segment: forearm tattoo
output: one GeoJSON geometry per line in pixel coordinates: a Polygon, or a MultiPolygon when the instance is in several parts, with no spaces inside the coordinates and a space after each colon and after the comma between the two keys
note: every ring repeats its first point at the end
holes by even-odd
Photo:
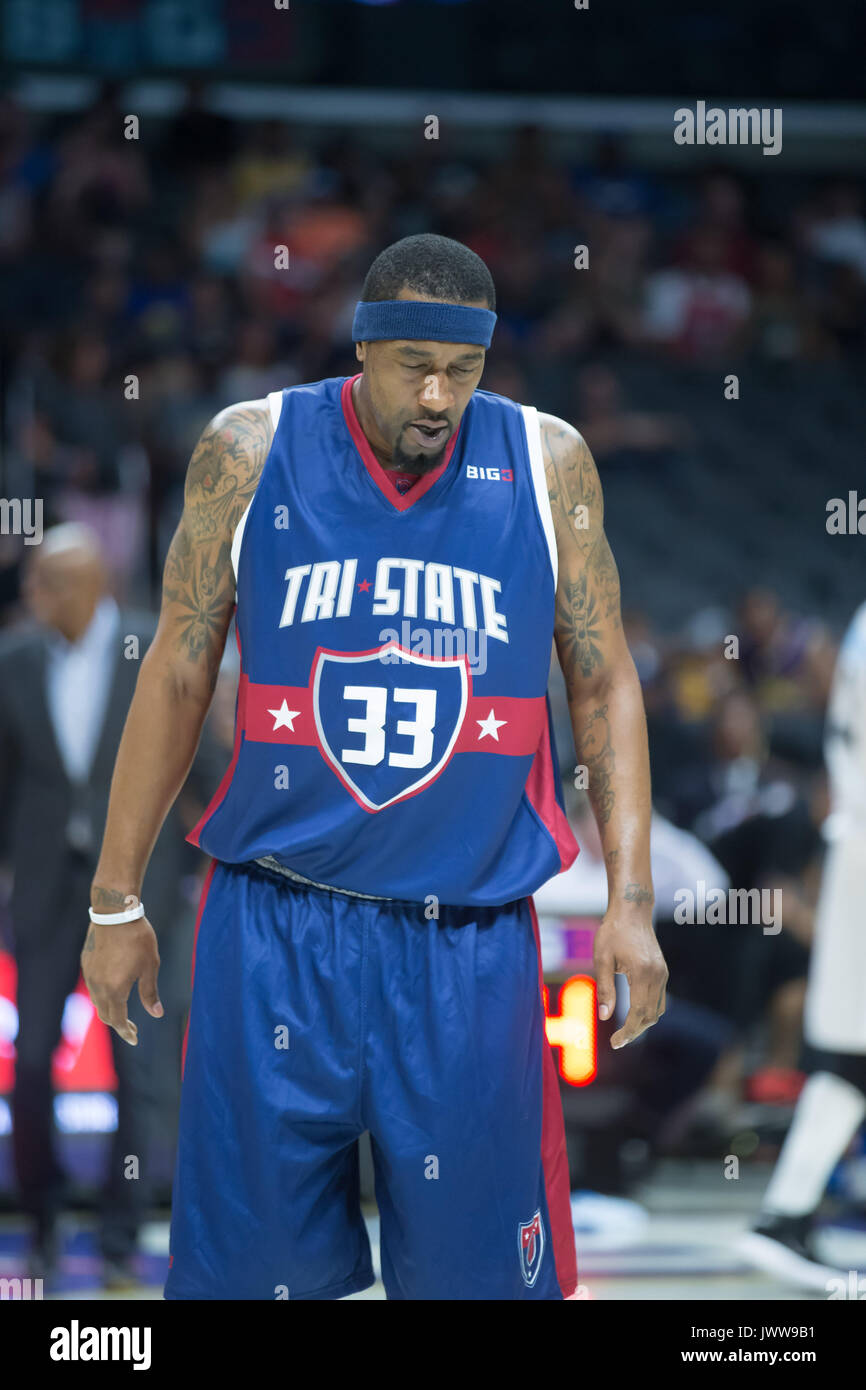
{"type": "Polygon", "coordinates": [[[615,760],[608,717],[608,705],[594,709],[577,738],[577,752],[580,759],[587,768],[588,776],[588,795],[599,826],[609,822],[615,803],[615,793],[613,785],[613,775],[615,760]]]}
{"type": "Polygon", "coordinates": [[[646,885],[641,884],[634,882],[630,882],[626,885],[623,896],[625,900],[631,902],[638,904],[652,903],[654,900],[654,895],[652,889],[646,885]]]}

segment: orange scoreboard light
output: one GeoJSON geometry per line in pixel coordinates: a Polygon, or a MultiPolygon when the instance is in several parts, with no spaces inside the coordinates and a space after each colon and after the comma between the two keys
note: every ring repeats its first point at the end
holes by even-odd
{"type": "Polygon", "coordinates": [[[595,1078],[597,1070],[596,1001],[597,993],[595,980],[588,975],[574,975],[565,980],[559,991],[559,1014],[550,1014],[548,985],[543,987],[546,1035],[550,1045],[558,1050],[560,1075],[568,1084],[580,1087],[588,1084],[595,1078]]]}

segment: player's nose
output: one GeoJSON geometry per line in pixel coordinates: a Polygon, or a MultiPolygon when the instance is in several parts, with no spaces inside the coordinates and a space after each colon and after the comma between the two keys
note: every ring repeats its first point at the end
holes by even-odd
{"type": "Polygon", "coordinates": [[[419,398],[419,405],[425,408],[427,412],[432,412],[438,409],[444,411],[454,404],[453,395],[448,387],[446,374],[442,373],[431,373],[425,379],[419,398]]]}

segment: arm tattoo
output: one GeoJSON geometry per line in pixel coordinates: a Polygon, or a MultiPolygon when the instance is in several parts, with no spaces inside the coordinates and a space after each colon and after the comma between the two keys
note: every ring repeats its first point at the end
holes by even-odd
{"type": "Polygon", "coordinates": [[[654,895],[652,889],[645,885],[634,882],[630,882],[626,886],[623,897],[627,901],[639,904],[650,903],[654,901],[654,895]]]}
{"type": "Polygon", "coordinates": [[[270,446],[271,430],[269,414],[264,406],[253,405],[225,410],[205,430],[193,454],[186,479],[184,514],[167,555],[163,589],[164,598],[175,606],[176,649],[193,662],[203,659],[208,666],[211,683],[215,684],[226,626],[236,593],[231,560],[232,533],[255,490],[270,446]]]}
{"type": "Polygon", "coordinates": [[[192,540],[211,539],[239,519],[257,484],[270,443],[271,433],[270,418],[265,406],[231,407],[206,428],[193,454],[188,471],[185,490],[186,516],[192,540]]]}
{"type": "Polygon", "coordinates": [[[619,574],[603,529],[603,502],[597,470],[589,450],[578,432],[550,418],[543,423],[542,440],[548,491],[564,576],[557,595],[556,622],[557,644],[570,694],[575,675],[590,676],[603,664],[603,626],[621,627],[619,574]]]}
{"type": "Polygon", "coordinates": [[[221,631],[227,605],[233,601],[234,585],[230,569],[231,564],[230,547],[227,541],[215,542],[209,547],[193,547],[184,529],[179,529],[172,543],[167,560],[163,591],[165,597],[178,607],[177,628],[177,647],[193,660],[213,653],[213,642],[221,631]]]}
{"type": "Polygon", "coordinates": [[[123,911],[125,899],[129,890],[124,891],[101,887],[92,883],[91,888],[92,906],[95,911],[109,913],[123,911]]]}
{"type": "Polygon", "coordinates": [[[615,795],[612,778],[615,760],[614,750],[611,743],[608,708],[605,704],[594,710],[587,721],[578,739],[578,755],[588,769],[588,795],[599,825],[608,823],[614,807],[615,795]]]}
{"type": "Polygon", "coordinates": [[[555,621],[559,644],[560,659],[569,689],[571,691],[573,673],[578,670],[585,676],[590,676],[603,659],[601,644],[600,613],[595,595],[589,591],[587,574],[583,573],[576,582],[569,581],[560,585],[556,603],[555,621]]]}
{"type": "Polygon", "coordinates": [[[597,470],[586,445],[577,431],[549,418],[542,426],[541,434],[548,492],[554,517],[566,524],[573,547],[585,556],[596,542],[602,505],[600,485],[597,470]]]}
{"type": "MultiPolygon", "coordinates": [[[[91,884],[91,905],[95,911],[106,913],[123,911],[128,890],[118,890],[91,884]]],[[[83,947],[83,952],[91,952],[95,949],[96,943],[93,924],[91,924],[83,947]]]]}

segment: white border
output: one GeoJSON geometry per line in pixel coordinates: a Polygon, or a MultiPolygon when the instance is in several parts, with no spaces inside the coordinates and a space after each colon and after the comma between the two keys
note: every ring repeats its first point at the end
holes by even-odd
{"type": "Polygon", "coordinates": [[[231,561],[235,578],[235,587],[237,587],[240,552],[243,535],[252,500],[251,498],[235,529],[231,546],[231,561]]]}
{"type": "Polygon", "coordinates": [[[521,405],[527,442],[533,486],[541,522],[549,552],[555,590],[558,582],[558,559],[556,541],[542,451],[541,430],[537,409],[533,406],[521,405]]]}
{"type": "Polygon", "coordinates": [[[275,433],[279,423],[283,402],[283,390],[268,393],[267,399],[274,430],[275,433]]]}
{"type": "MultiPolygon", "coordinates": [[[[258,489],[258,485],[238,522],[232,538],[231,549],[231,561],[234,573],[236,589],[238,581],[240,553],[244,531],[251,505],[258,489]]],[[[267,400],[273,426],[272,446],[280,418],[283,401],[283,391],[268,393],[267,400]]]]}

